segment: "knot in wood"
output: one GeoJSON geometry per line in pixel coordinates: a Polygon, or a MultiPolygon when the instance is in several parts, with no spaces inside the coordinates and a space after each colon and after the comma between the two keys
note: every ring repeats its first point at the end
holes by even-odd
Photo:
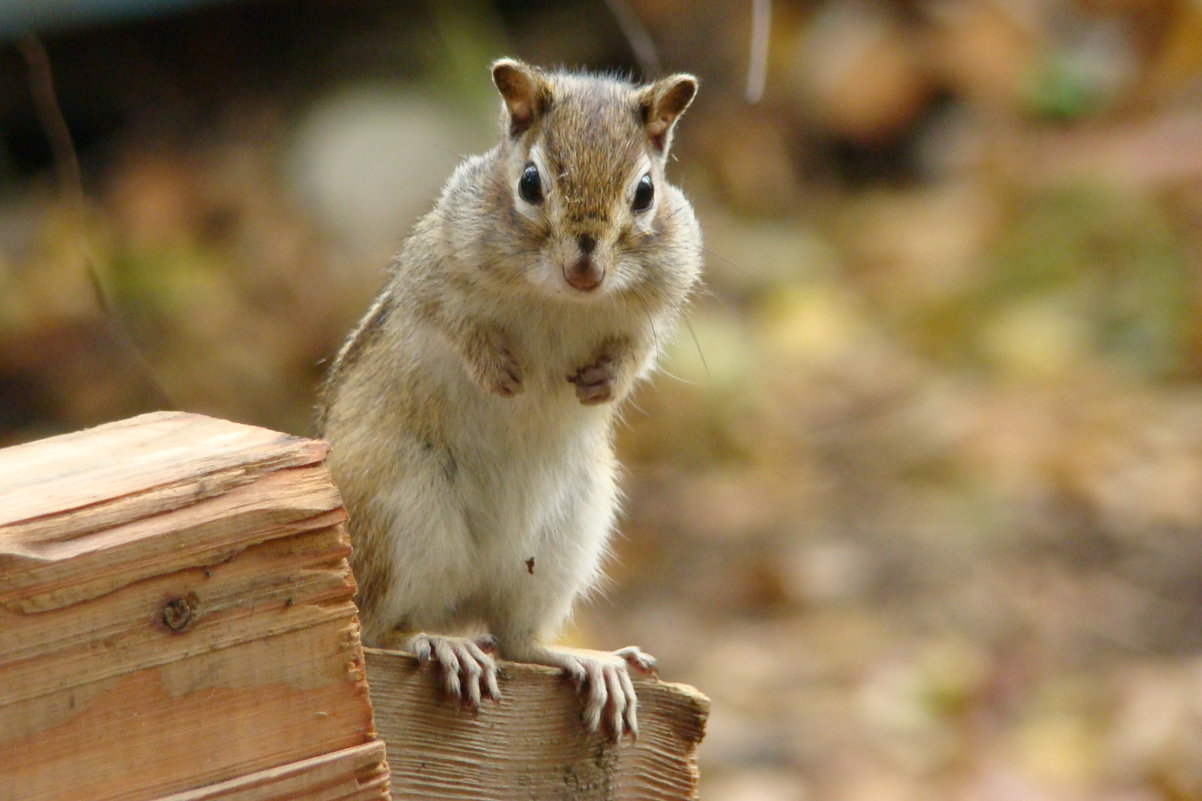
{"type": "Polygon", "coordinates": [[[162,612],[162,621],[171,631],[182,632],[192,623],[195,617],[195,611],[194,602],[188,598],[177,598],[165,603],[162,612]]]}

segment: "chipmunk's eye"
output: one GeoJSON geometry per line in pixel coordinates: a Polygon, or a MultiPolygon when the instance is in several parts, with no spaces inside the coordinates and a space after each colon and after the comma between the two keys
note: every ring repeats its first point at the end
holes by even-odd
{"type": "Polygon", "coordinates": [[[532,163],[528,163],[523,170],[518,186],[519,195],[527,202],[533,204],[540,204],[543,199],[543,193],[540,176],[537,167],[532,163]]]}
{"type": "Polygon", "coordinates": [[[632,205],[632,209],[636,212],[642,212],[648,210],[652,203],[654,196],[654,187],[649,173],[643,176],[637,185],[632,205]]]}

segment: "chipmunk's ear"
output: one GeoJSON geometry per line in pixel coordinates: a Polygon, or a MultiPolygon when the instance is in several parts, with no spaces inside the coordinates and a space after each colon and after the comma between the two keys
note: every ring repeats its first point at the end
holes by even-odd
{"type": "Polygon", "coordinates": [[[646,132],[654,148],[661,154],[666,154],[670,145],[672,131],[676,121],[691,103],[697,91],[698,81],[693,75],[680,73],[661,79],[641,90],[638,95],[640,108],[646,132]]]}
{"type": "Polygon", "coordinates": [[[540,70],[515,59],[500,59],[492,65],[493,80],[505,103],[509,136],[516,138],[530,128],[538,117],[546,111],[551,101],[550,84],[540,70]]]}

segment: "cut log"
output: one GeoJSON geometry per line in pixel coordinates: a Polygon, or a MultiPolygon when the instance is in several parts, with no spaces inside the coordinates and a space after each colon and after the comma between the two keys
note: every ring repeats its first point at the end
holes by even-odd
{"type": "Polygon", "coordinates": [[[697,798],[698,776],[696,754],[709,710],[709,701],[692,687],[639,678],[633,680],[639,701],[640,739],[613,743],[603,734],[587,735],[580,720],[581,703],[570,681],[557,669],[501,661],[500,701],[486,701],[476,715],[461,710],[443,694],[435,666],[419,667],[412,654],[370,648],[365,650],[371,694],[380,736],[386,741],[395,801],[418,799],[460,799],[464,801],[524,801],[528,799],[571,799],[575,801],[675,801],[697,798]]]}
{"type": "Polygon", "coordinates": [[[616,743],[583,730],[577,693],[559,671],[502,662],[501,699],[468,716],[443,696],[433,667],[419,668],[411,654],[361,649],[343,505],[324,465],[326,444],[191,414],[158,413],[0,451],[0,801],[382,801],[390,796],[384,737],[396,799],[544,799],[662,801],[697,798],[696,748],[703,734],[709,701],[689,687],[636,678],[641,739],[616,743]]]}
{"type": "Polygon", "coordinates": [[[190,414],[158,413],[0,451],[0,800],[150,799],[241,779],[232,795],[187,795],[183,798],[387,799],[384,763],[376,742],[363,667],[341,500],[324,467],[325,444],[190,414]],[[292,788],[257,796],[247,789],[254,784],[292,788]],[[307,779],[332,790],[304,794],[307,779]]]}
{"type": "Polygon", "coordinates": [[[388,774],[384,759],[385,746],[381,741],[370,743],[216,784],[200,789],[172,795],[157,801],[378,801],[387,790],[388,774]]]}

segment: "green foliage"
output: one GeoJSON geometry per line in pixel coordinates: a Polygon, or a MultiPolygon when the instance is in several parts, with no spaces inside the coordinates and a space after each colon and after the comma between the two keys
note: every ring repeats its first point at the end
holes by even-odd
{"type": "Polygon", "coordinates": [[[1021,201],[981,260],[979,274],[962,291],[917,314],[922,319],[914,331],[930,354],[1005,375],[1037,377],[1094,370],[1115,370],[1147,381],[1186,377],[1191,369],[1193,297],[1180,235],[1156,203],[1137,194],[1093,185],[1072,185],[1046,191],[1021,201]]]}
{"type": "Polygon", "coordinates": [[[1105,104],[1105,96],[1086,70],[1074,60],[1064,55],[1058,55],[1046,60],[1037,72],[1030,88],[1027,100],[1031,109],[1036,115],[1051,119],[1070,120],[1088,116],[1099,111],[1105,104]]]}

